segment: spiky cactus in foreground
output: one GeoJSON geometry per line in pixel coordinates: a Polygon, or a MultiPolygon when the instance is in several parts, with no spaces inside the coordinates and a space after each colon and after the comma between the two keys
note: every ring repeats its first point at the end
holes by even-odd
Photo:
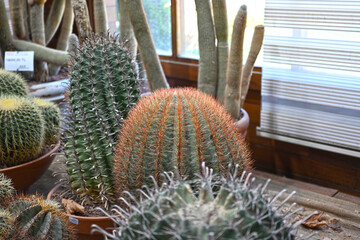
{"type": "Polygon", "coordinates": [[[280,213],[281,207],[286,201],[282,202],[275,210],[273,204],[283,191],[270,200],[264,192],[267,184],[263,187],[259,186],[253,189],[252,185],[251,174],[242,173],[240,178],[237,173],[238,165],[234,171],[221,179],[214,177],[212,171],[203,166],[203,172],[197,183],[199,187],[196,194],[192,188],[193,183],[179,179],[174,179],[173,174],[164,173],[164,182],[160,187],[152,177],[155,186],[151,189],[147,187],[140,191],[141,197],[139,201],[130,194],[129,201],[122,198],[125,207],[116,206],[113,210],[115,215],[119,215],[113,219],[118,226],[111,234],[96,226],[93,231],[100,231],[110,239],[125,240],[135,239],[140,240],[155,240],[176,239],[187,240],[194,239],[213,240],[217,239],[221,240],[254,239],[260,240],[271,239],[283,240],[296,239],[292,232],[301,222],[289,222],[292,215],[290,209],[284,214],[280,213]]]}
{"type": "Polygon", "coordinates": [[[0,68],[0,96],[3,95],[13,95],[27,97],[28,93],[28,87],[25,81],[21,76],[17,74],[0,68]]]}
{"type": "Polygon", "coordinates": [[[241,170],[249,170],[251,163],[246,145],[234,126],[233,121],[222,106],[211,97],[194,89],[188,88],[184,89],[167,89],[159,90],[141,100],[129,115],[120,133],[114,161],[114,170],[115,186],[119,197],[124,190],[132,191],[144,185],[151,186],[152,182],[148,178],[151,174],[159,183],[161,179],[160,174],[165,171],[172,171],[176,166],[181,176],[187,176],[192,179],[201,173],[201,166],[203,161],[217,173],[226,171],[228,164],[239,164],[241,170]]]}
{"type": "Polygon", "coordinates": [[[117,135],[129,110],[137,101],[139,97],[138,81],[134,63],[128,53],[127,49],[113,36],[105,36],[93,35],[87,38],[77,51],[72,60],[69,101],[70,108],[67,122],[68,126],[63,138],[64,148],[70,183],[77,195],[85,202],[100,202],[106,205],[115,199],[114,195],[112,174],[113,160],[113,150],[116,145],[117,135]]]}
{"type": "Polygon", "coordinates": [[[27,98],[12,96],[8,96],[0,96],[0,164],[8,167],[20,164],[31,160],[39,155],[43,147],[44,139],[44,122],[37,106],[27,98]]]}
{"type": "Polygon", "coordinates": [[[32,100],[38,107],[44,120],[45,132],[45,138],[44,140],[45,144],[54,144],[58,142],[60,138],[60,111],[59,107],[55,104],[51,102],[38,98],[33,98],[32,100]]]}
{"type": "Polygon", "coordinates": [[[5,175],[1,173],[0,176],[0,201],[8,196],[12,196],[15,191],[15,189],[12,184],[12,180],[4,176],[5,175]]]}
{"type": "Polygon", "coordinates": [[[14,189],[12,185],[12,181],[0,173],[0,185],[1,193],[0,200],[0,239],[7,239],[20,240],[25,239],[48,240],[48,239],[55,240],[70,239],[71,235],[71,227],[70,229],[65,215],[59,208],[59,206],[56,202],[45,200],[40,196],[33,195],[27,196],[19,195],[21,196],[14,195],[14,189]],[[7,195],[4,195],[5,191],[7,195]]]}

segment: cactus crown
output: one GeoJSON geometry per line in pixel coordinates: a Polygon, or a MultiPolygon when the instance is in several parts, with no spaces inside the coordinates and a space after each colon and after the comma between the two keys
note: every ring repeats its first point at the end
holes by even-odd
{"type": "Polygon", "coordinates": [[[24,79],[19,75],[15,73],[0,69],[0,96],[3,95],[14,95],[26,97],[28,94],[28,87],[24,79]]]}
{"type": "Polygon", "coordinates": [[[181,176],[187,176],[192,179],[201,173],[201,166],[204,162],[216,172],[224,172],[229,164],[239,164],[241,169],[249,170],[251,163],[246,145],[236,129],[230,116],[226,113],[225,109],[210,96],[193,89],[171,89],[159,90],[146,97],[141,99],[137,105],[129,115],[119,135],[114,164],[114,170],[115,184],[118,196],[121,196],[123,191],[132,191],[144,185],[151,186],[152,182],[146,176],[152,175],[159,183],[161,172],[166,171],[172,171],[176,166],[181,176]]]}
{"type": "Polygon", "coordinates": [[[141,195],[140,200],[130,194],[129,200],[122,199],[124,207],[117,206],[113,209],[115,214],[121,216],[113,219],[118,225],[117,229],[110,234],[98,227],[94,231],[100,231],[110,239],[125,240],[136,239],[140,240],[151,239],[161,240],[166,239],[226,239],[230,240],[241,239],[296,239],[292,232],[301,222],[289,222],[292,214],[289,209],[286,214],[281,214],[281,204],[275,211],[272,204],[284,191],[281,192],[270,201],[265,192],[265,187],[258,186],[255,188],[251,186],[251,174],[242,173],[240,178],[237,173],[238,166],[233,170],[229,170],[227,177],[216,178],[211,171],[203,166],[203,172],[197,183],[199,187],[196,194],[191,187],[192,183],[179,178],[175,179],[173,174],[164,172],[164,180],[162,185],[158,185],[153,177],[154,187],[150,188],[146,186],[140,191],[141,195]]]}
{"type": "Polygon", "coordinates": [[[108,35],[104,36],[95,34],[87,38],[76,52],[72,59],[69,101],[70,105],[69,114],[66,120],[67,126],[63,139],[65,155],[67,159],[67,164],[70,183],[76,194],[85,202],[100,202],[106,204],[115,200],[112,175],[113,159],[113,150],[116,145],[117,134],[129,110],[137,101],[139,94],[137,75],[135,69],[135,65],[124,46],[113,36],[108,35]]]}
{"type": "Polygon", "coordinates": [[[17,165],[29,161],[38,156],[40,153],[44,143],[44,122],[38,107],[33,102],[26,98],[8,95],[0,96],[0,164],[7,167],[17,165]]]}

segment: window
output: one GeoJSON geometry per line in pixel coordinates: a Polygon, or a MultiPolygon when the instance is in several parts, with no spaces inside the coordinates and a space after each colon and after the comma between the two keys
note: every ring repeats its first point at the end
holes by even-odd
{"type": "Polygon", "coordinates": [[[262,71],[262,102],[260,127],[257,132],[263,136],[355,156],[360,157],[360,44],[360,2],[356,0],[337,1],[329,0],[266,0],[265,17],[264,61],[262,71]]]}
{"type": "MultiPolygon", "coordinates": [[[[198,44],[197,20],[195,4],[194,0],[143,0],[143,4],[146,12],[153,38],[159,55],[163,56],[167,59],[198,59],[199,55],[198,44]]],[[[253,30],[256,25],[263,24],[264,0],[247,0],[241,1],[227,0],[228,19],[229,29],[229,41],[230,43],[233,22],[237,13],[237,12],[242,4],[246,4],[248,8],[248,12],[247,29],[245,35],[244,56],[246,59],[250,47],[253,30]]],[[[260,54],[257,64],[261,63],[262,58],[260,54]]]]}

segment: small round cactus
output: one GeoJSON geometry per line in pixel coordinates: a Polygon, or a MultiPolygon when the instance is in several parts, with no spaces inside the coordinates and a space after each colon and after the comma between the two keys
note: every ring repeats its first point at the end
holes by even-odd
{"type": "Polygon", "coordinates": [[[3,95],[14,95],[26,97],[28,94],[28,87],[24,79],[19,75],[15,73],[1,69],[0,70],[0,96],[3,95]]]}
{"type": "Polygon", "coordinates": [[[4,198],[11,195],[15,192],[15,188],[13,187],[12,180],[8,178],[2,173],[0,173],[0,204],[4,198]]]}
{"type": "Polygon", "coordinates": [[[237,130],[232,119],[221,105],[212,97],[195,89],[175,89],[159,90],[140,100],[136,107],[130,112],[118,137],[118,143],[114,158],[114,181],[118,196],[125,190],[132,191],[144,185],[152,185],[147,176],[152,175],[157,181],[161,181],[160,174],[164,171],[172,171],[176,166],[181,176],[186,176],[192,179],[201,173],[201,166],[203,161],[217,173],[226,171],[228,164],[238,164],[242,170],[248,170],[252,167],[247,147],[237,130]]]}
{"type": "Polygon", "coordinates": [[[142,240],[191,239],[204,239],[235,240],[240,239],[267,240],[288,240],[295,239],[294,231],[302,221],[291,221],[292,214],[290,209],[285,213],[281,213],[282,207],[286,200],[275,208],[272,203],[285,191],[282,191],[270,200],[265,191],[266,187],[259,186],[255,188],[251,186],[251,174],[244,173],[239,177],[237,173],[238,167],[233,170],[229,170],[228,175],[224,177],[215,176],[211,170],[202,166],[203,172],[198,181],[192,182],[177,178],[171,173],[164,173],[164,179],[163,184],[159,186],[153,177],[154,187],[150,188],[146,186],[140,191],[141,195],[140,201],[134,196],[128,193],[128,199],[122,198],[124,205],[114,207],[114,213],[122,216],[113,218],[118,227],[111,233],[107,232],[97,226],[93,231],[99,231],[106,235],[106,239],[129,240],[133,239],[142,240]],[[192,186],[195,184],[199,186],[195,192],[192,186]]]}
{"type": "Polygon", "coordinates": [[[50,239],[54,240],[71,239],[72,232],[68,225],[68,222],[64,213],[59,208],[58,203],[48,200],[43,199],[41,196],[33,195],[27,196],[11,196],[6,198],[6,203],[3,207],[4,217],[7,221],[3,226],[4,235],[7,234],[3,239],[30,239],[45,240],[50,239]],[[10,231],[6,231],[8,226],[10,226],[12,230],[10,231]]]}
{"type": "Polygon", "coordinates": [[[58,142],[60,138],[60,111],[59,107],[55,104],[51,102],[38,98],[34,98],[33,101],[39,108],[45,123],[45,138],[44,140],[45,144],[54,144],[58,142]]]}
{"type": "Polygon", "coordinates": [[[42,149],[44,140],[44,122],[38,107],[32,102],[26,98],[15,96],[6,95],[0,97],[0,165],[9,167],[20,164],[31,160],[39,155],[42,149]]]}

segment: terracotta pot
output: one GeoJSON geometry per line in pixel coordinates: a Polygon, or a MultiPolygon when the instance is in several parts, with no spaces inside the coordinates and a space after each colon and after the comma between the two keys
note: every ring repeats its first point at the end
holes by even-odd
{"type": "Polygon", "coordinates": [[[27,193],[31,185],[39,179],[45,172],[48,168],[55,157],[54,153],[58,150],[60,146],[60,142],[58,142],[53,149],[44,155],[32,161],[8,168],[0,169],[0,173],[2,173],[6,176],[12,179],[14,187],[18,192],[22,192],[27,193]]]}
{"type": "Polygon", "coordinates": [[[241,109],[242,114],[242,118],[234,123],[242,137],[243,138],[245,138],[247,133],[247,130],[249,126],[250,121],[248,113],[243,109],[241,109]]]}
{"type": "MultiPolygon", "coordinates": [[[[103,217],[86,217],[78,216],[70,214],[65,214],[68,218],[70,223],[75,230],[76,234],[78,240],[103,240],[104,236],[98,232],[91,234],[92,227],[93,223],[104,229],[109,229],[110,233],[111,231],[110,227],[111,228],[115,227],[113,222],[110,218],[105,216],[103,217]]],[[[60,188],[63,183],[61,183],[57,185],[51,190],[47,196],[47,199],[50,200],[52,199],[52,195],[60,188]]]]}

